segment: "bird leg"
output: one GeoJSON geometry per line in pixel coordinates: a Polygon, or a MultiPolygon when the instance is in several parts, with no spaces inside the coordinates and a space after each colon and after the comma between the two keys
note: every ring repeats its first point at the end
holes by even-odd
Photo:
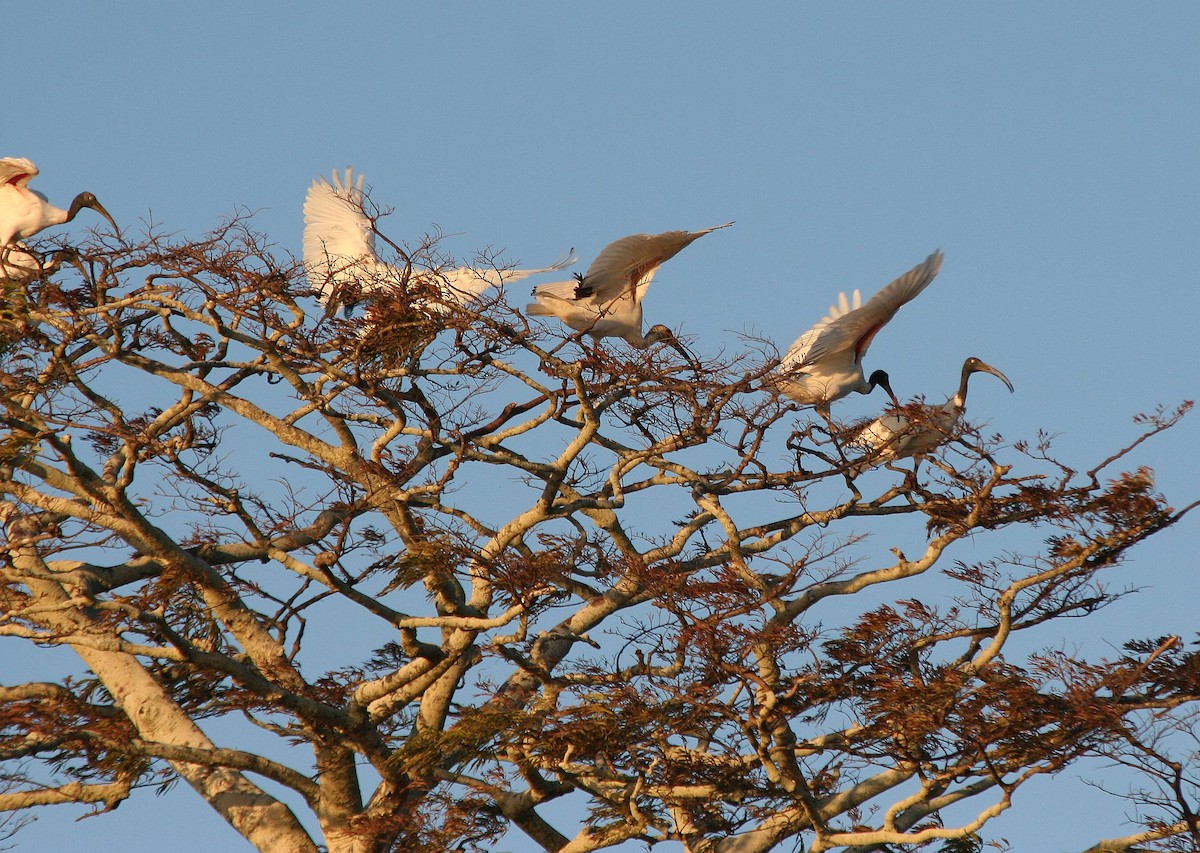
{"type": "Polygon", "coordinates": [[[588,344],[585,339],[590,333],[583,331],[571,336],[584,352],[584,356],[580,361],[584,366],[598,371],[610,356],[600,343],[601,339],[596,338],[592,344],[588,344]]]}
{"type": "Polygon", "coordinates": [[[820,459],[832,468],[836,468],[839,463],[826,454],[818,450],[808,448],[801,443],[804,439],[812,439],[813,429],[815,425],[810,423],[805,430],[793,432],[785,442],[785,447],[794,453],[797,472],[804,474],[813,473],[804,468],[802,461],[802,455],[807,454],[815,456],[820,459]]]}
{"type": "Polygon", "coordinates": [[[891,462],[887,462],[883,465],[889,470],[904,474],[904,491],[910,492],[918,488],[917,471],[918,467],[923,456],[918,455],[913,457],[913,465],[911,470],[904,467],[899,467],[891,462]]]}

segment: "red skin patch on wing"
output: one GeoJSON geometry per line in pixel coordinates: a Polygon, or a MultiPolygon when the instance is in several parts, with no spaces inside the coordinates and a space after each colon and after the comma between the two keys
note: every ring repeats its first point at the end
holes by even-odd
{"type": "Polygon", "coordinates": [[[873,326],[862,336],[857,341],[855,347],[855,362],[860,361],[863,355],[869,346],[877,332],[886,324],[882,322],[873,326]]]}

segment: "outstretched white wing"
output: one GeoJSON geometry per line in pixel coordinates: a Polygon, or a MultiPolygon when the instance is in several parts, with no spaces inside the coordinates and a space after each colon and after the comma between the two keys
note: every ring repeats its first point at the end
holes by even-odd
{"type": "Polygon", "coordinates": [[[717,226],[692,232],[682,230],[665,232],[658,234],[637,234],[618,239],[604,248],[590,266],[577,286],[576,298],[594,297],[597,302],[604,303],[615,299],[632,290],[637,300],[641,300],[658,267],[701,236],[734,224],[730,222],[717,226]]]}
{"type": "Polygon", "coordinates": [[[781,366],[788,367],[797,367],[804,364],[813,343],[828,326],[834,321],[854,310],[862,307],[861,293],[856,288],[850,298],[843,292],[839,294],[837,303],[830,306],[829,313],[825,316],[793,343],[781,362],[781,366]]]}
{"type": "Polygon", "coordinates": [[[0,184],[10,184],[20,187],[26,187],[31,179],[40,173],[37,166],[27,158],[0,158],[0,184]]]}
{"type": "MultiPolygon", "coordinates": [[[[798,369],[821,361],[850,359],[856,362],[866,352],[875,335],[895,314],[905,304],[917,296],[933,281],[941,267],[943,256],[940,250],[930,255],[926,260],[884,287],[864,305],[853,308],[843,293],[837,306],[831,306],[830,313],[794,342],[782,360],[781,366],[786,369],[798,369]]],[[[861,298],[855,293],[855,304],[861,298]]]]}
{"type": "MultiPolygon", "coordinates": [[[[547,267],[534,269],[513,269],[489,267],[466,267],[437,270],[436,277],[441,283],[443,296],[448,300],[456,301],[463,304],[478,296],[489,287],[496,287],[538,274],[557,271],[568,267],[578,261],[572,251],[568,251],[565,255],[547,267]]],[[[577,282],[571,281],[572,287],[577,282]]]]}
{"type": "Polygon", "coordinates": [[[376,254],[372,221],[365,213],[364,176],[359,174],[356,181],[351,168],[347,168],[342,176],[334,170],[331,182],[323,178],[315,179],[308,191],[304,207],[305,226],[303,240],[304,259],[311,287],[325,300],[332,298],[341,301],[340,292],[351,289],[357,294],[381,287],[379,276],[390,268],[380,262],[376,254]]]}
{"type": "MultiPolygon", "coordinates": [[[[333,171],[332,181],[319,177],[309,188],[304,207],[305,226],[303,240],[304,261],[311,286],[331,308],[342,302],[351,303],[382,289],[398,287],[406,281],[404,270],[380,260],[376,251],[374,224],[365,207],[364,175],[355,176],[351,167],[342,172],[333,171]]],[[[419,267],[408,271],[413,287],[435,288],[441,299],[423,301],[425,309],[435,313],[446,311],[446,304],[465,304],[488,288],[536,274],[561,269],[575,262],[575,257],[569,253],[550,266],[538,269],[502,269],[482,267],[436,268],[419,267]]]]}

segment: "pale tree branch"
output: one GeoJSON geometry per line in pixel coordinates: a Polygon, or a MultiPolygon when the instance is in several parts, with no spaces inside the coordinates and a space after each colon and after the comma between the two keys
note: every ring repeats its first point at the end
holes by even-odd
{"type": "MultiPolygon", "coordinates": [[[[1006,441],[959,421],[915,464],[882,464],[853,428],[816,415],[773,390],[780,348],[759,340],[732,354],[606,339],[598,345],[514,308],[503,288],[472,297],[442,288],[462,270],[438,248],[436,236],[378,242],[388,257],[329,270],[329,279],[275,255],[242,215],[203,238],[79,246],[79,261],[6,286],[0,320],[0,638],[23,649],[21,682],[0,689],[0,811],[88,801],[106,810],[180,777],[257,850],[493,850],[510,826],[545,851],[585,851],[677,840],[696,853],[887,848],[982,842],[1028,780],[1100,758],[1128,772],[1137,828],[1091,849],[1184,846],[1194,834],[1198,655],[1181,626],[1129,625],[1118,654],[1040,648],[1057,623],[1121,605],[1130,549],[1177,526],[1200,502],[1167,503],[1144,460],[1186,413],[1187,404],[1140,417],[1137,435],[1098,461],[1058,460],[1048,439],[1006,441]],[[313,299],[333,290],[363,302],[348,321],[313,299]],[[293,791],[298,815],[268,792],[273,784],[293,791]],[[61,675],[62,650],[77,658],[61,675]]],[[[480,271],[486,282],[511,265],[489,256],[480,271]]],[[[376,208],[352,199],[377,234],[376,208]]]]}

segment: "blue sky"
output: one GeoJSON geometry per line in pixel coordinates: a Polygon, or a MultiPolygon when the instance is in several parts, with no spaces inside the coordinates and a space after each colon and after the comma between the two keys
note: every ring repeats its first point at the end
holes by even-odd
{"type": "MultiPolygon", "coordinates": [[[[586,264],[608,241],[626,234],[738,222],[686,250],[661,270],[646,301],[647,320],[679,328],[702,351],[741,347],[739,333],[767,336],[784,348],[822,314],[840,289],[873,292],[940,246],[947,254],[940,278],[875,339],[867,366],[888,368],[900,396],[950,393],[963,358],[976,354],[1008,373],[1017,393],[983,379],[973,388],[970,413],[1013,440],[1049,430],[1067,461],[1091,464],[1135,435],[1132,414],[1197,396],[1200,241],[1200,6],[1193,3],[700,3],[634,3],[49,3],[29,6],[6,36],[0,64],[9,103],[0,156],[29,156],[43,169],[35,186],[61,205],[83,188],[95,192],[125,228],[150,219],[167,231],[198,236],[238,209],[248,209],[280,250],[299,254],[303,195],[313,177],[350,164],[366,173],[378,204],[396,207],[383,230],[403,240],[440,226],[446,249],[463,257],[490,245],[528,266],[546,264],[572,245],[586,264]]],[[[70,810],[45,813],[17,849],[66,849],[87,842],[126,851],[231,849],[235,837],[185,789],[164,798],[126,802],[116,814],[75,824],[70,810]]],[[[1118,644],[1126,635],[1196,632],[1195,517],[1134,553],[1131,569],[1143,593],[1101,614],[1094,627],[1118,644]]],[[[1090,795],[1065,774],[1052,781],[1055,812],[1032,812],[1037,847],[1019,843],[1032,821],[1014,819],[998,824],[1019,849],[1069,849],[1122,830],[1120,806],[1085,816],[1090,795]]],[[[1134,456],[1157,470],[1160,489],[1181,504],[1197,496],[1199,415],[1134,456]]],[[[846,417],[877,412],[878,399],[855,398],[839,412],[846,417]]]]}

